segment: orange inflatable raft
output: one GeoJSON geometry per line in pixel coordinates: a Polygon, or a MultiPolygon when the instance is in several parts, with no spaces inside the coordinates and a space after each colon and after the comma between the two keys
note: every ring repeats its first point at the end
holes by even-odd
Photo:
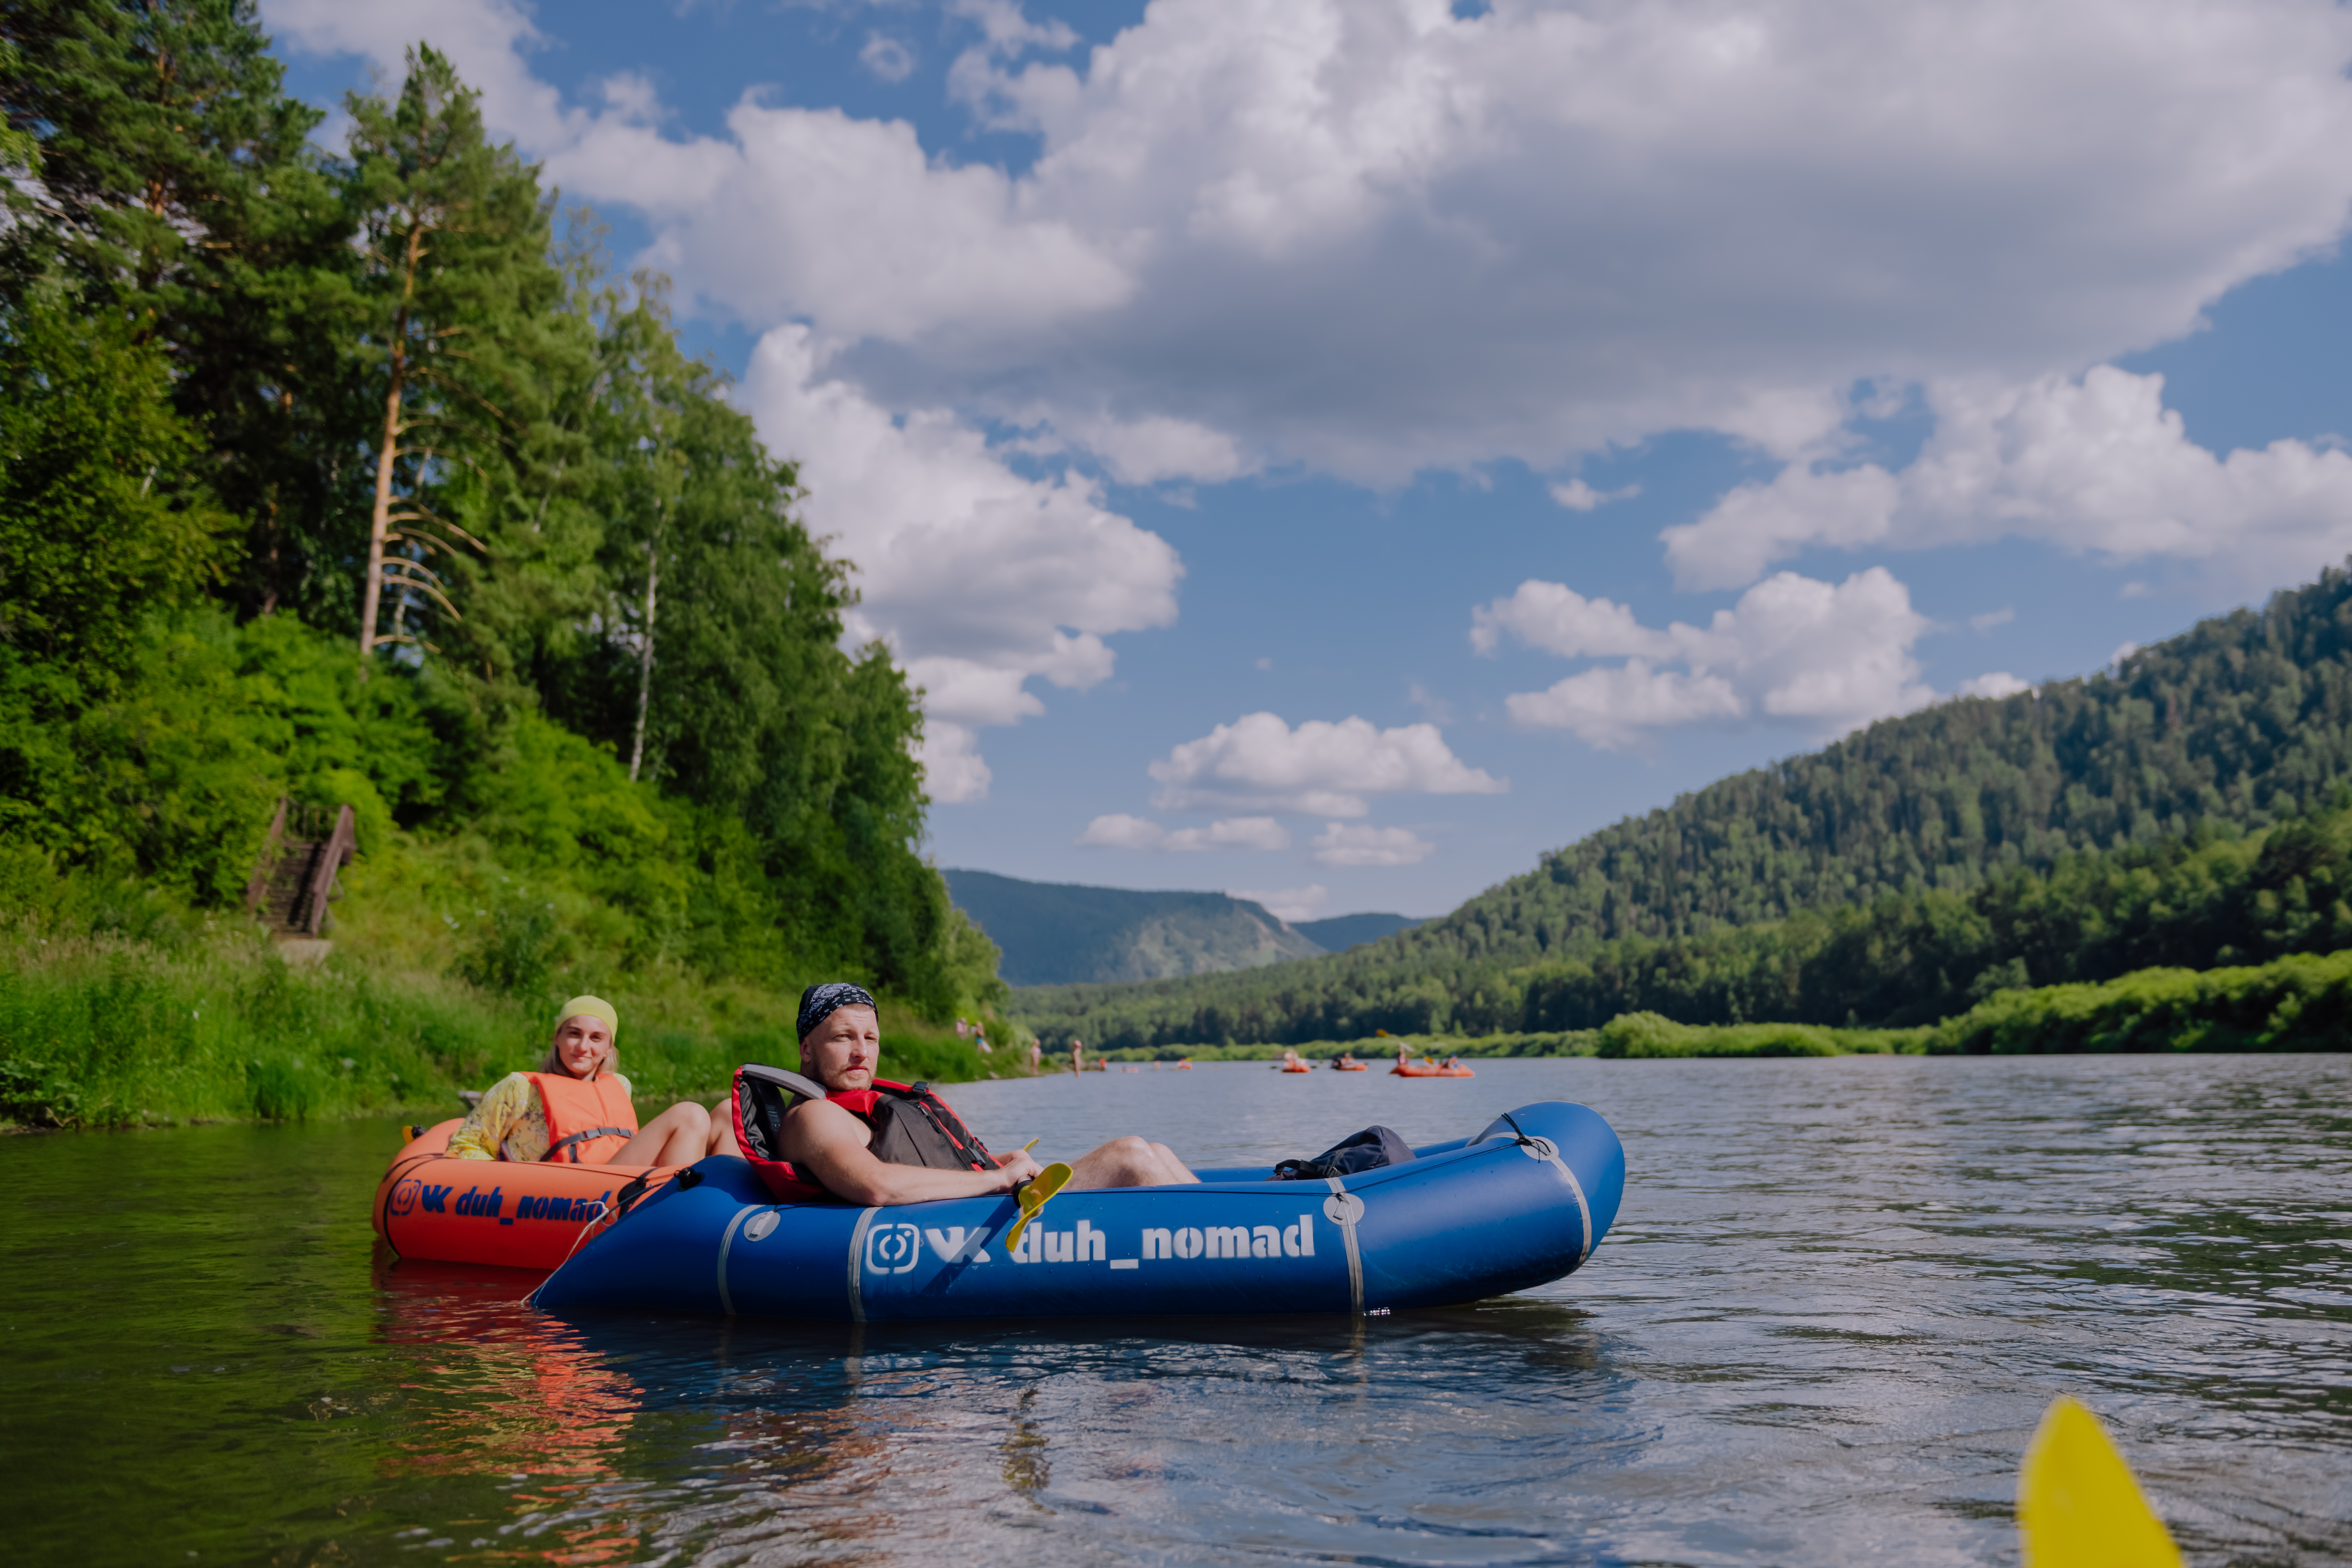
{"type": "Polygon", "coordinates": [[[1424,1058],[1422,1063],[1409,1063],[1401,1059],[1398,1064],[1390,1069],[1391,1075],[1410,1078],[1472,1078],[1475,1076],[1475,1071],[1469,1068],[1456,1063],[1442,1066],[1424,1058]]]}
{"type": "Polygon", "coordinates": [[[688,1169],[453,1159],[446,1154],[448,1140],[463,1122],[456,1118],[427,1129],[410,1129],[412,1135],[392,1160],[376,1193],[373,1215],[373,1226],[398,1258],[552,1270],[582,1242],[646,1194],[688,1169]]]}

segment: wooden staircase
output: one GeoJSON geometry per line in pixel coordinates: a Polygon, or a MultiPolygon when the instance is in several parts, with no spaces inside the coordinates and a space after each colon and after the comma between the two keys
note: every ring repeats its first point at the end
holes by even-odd
{"type": "Polygon", "coordinates": [[[296,805],[281,796],[247,892],[247,913],[261,921],[273,937],[287,939],[319,939],[327,928],[330,900],[341,895],[336,874],[352,858],[356,847],[354,813],[348,804],[334,808],[296,805]]]}

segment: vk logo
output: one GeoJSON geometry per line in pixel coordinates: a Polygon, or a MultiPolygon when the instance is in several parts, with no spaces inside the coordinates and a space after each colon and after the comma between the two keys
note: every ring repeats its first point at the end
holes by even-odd
{"type": "Polygon", "coordinates": [[[921,1238],[919,1227],[907,1224],[875,1225],[868,1232],[866,1247],[865,1268],[876,1274],[895,1274],[911,1271],[919,1263],[921,1238]]]}
{"type": "Polygon", "coordinates": [[[932,1250],[942,1262],[965,1261],[984,1263],[990,1258],[985,1245],[990,1234],[982,1227],[949,1226],[926,1230],[926,1234],[932,1250]]]}

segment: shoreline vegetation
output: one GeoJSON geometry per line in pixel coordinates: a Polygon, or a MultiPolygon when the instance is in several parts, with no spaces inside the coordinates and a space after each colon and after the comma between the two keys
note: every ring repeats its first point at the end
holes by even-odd
{"type": "MultiPolygon", "coordinates": [[[[245,930],[213,930],[174,945],[104,935],[47,937],[18,932],[0,953],[0,1131],[122,1128],[413,1114],[433,1122],[464,1113],[457,1089],[485,1088],[507,1072],[535,1068],[545,1047],[558,995],[524,1001],[445,973],[382,970],[336,952],[320,963],[290,963],[266,940],[245,930]]],[[[621,1014],[620,1066],[641,1109],[683,1099],[722,1100],[740,1062],[796,1063],[792,998],[761,987],[649,976],[605,987],[621,1014]]],[[[883,1063],[890,1077],[947,1083],[1026,1074],[1026,1048],[983,1057],[952,1031],[885,1002],[883,1063]]]]}
{"type": "Polygon", "coordinates": [[[1844,1028],[1793,1023],[1685,1025],[1649,1011],[1622,1015],[1599,1029],[1482,1036],[1385,1035],[1349,1041],[1123,1048],[1088,1054],[1122,1064],[1188,1058],[1202,1062],[1276,1060],[1288,1048],[1318,1062],[1348,1051],[1378,1069],[1402,1046],[1414,1058],[1593,1057],[1606,1058],[1828,1057],[1858,1054],[1972,1055],[2152,1054],[2177,1052],[2341,1052],[2352,1047],[2352,949],[2323,955],[2294,954],[2266,964],[2210,969],[2149,968],[2105,983],[1999,990],[1965,1013],[1937,1024],[1897,1029],[1844,1028]]]}

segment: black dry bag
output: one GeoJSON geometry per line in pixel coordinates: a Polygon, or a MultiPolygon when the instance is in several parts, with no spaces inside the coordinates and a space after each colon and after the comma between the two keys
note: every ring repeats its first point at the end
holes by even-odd
{"type": "Polygon", "coordinates": [[[1335,1176],[1344,1176],[1409,1161],[1415,1157],[1412,1149],[1397,1134],[1384,1126],[1374,1125],[1352,1135],[1311,1160],[1290,1159],[1280,1162],[1274,1168],[1275,1180],[1321,1180],[1335,1176]]]}

